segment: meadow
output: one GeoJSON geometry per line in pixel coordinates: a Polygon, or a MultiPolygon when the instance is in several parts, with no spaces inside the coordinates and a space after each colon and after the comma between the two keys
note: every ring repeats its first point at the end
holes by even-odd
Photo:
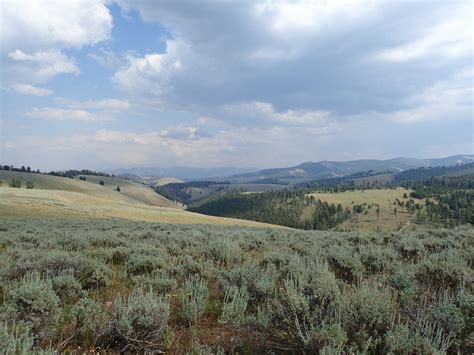
{"type": "Polygon", "coordinates": [[[267,225],[251,221],[247,221],[228,218],[220,218],[184,211],[182,207],[156,193],[153,189],[141,184],[122,179],[99,176],[86,176],[86,181],[68,178],[40,174],[0,171],[0,218],[19,218],[23,217],[42,218],[80,218],[105,219],[116,218],[166,223],[205,224],[215,224],[269,227],[267,225]],[[8,185],[14,179],[21,181],[21,188],[13,188],[8,185]],[[34,183],[34,188],[30,189],[25,188],[28,182],[34,183]],[[99,184],[101,180],[105,182],[103,186],[99,184]],[[120,185],[120,192],[115,189],[120,185]]]}
{"type": "MultiPolygon", "coordinates": [[[[331,204],[340,205],[344,208],[348,207],[351,211],[355,205],[364,205],[364,212],[358,214],[354,212],[352,217],[338,226],[337,230],[364,231],[373,231],[380,230],[387,231],[419,228],[415,220],[415,214],[401,208],[395,201],[408,201],[411,190],[400,187],[389,189],[361,189],[338,192],[316,192],[308,195],[331,204]],[[397,210],[396,214],[393,209],[397,210]]],[[[424,207],[425,199],[417,199],[414,201],[424,207]]]]}
{"type": "Polygon", "coordinates": [[[369,233],[351,233],[195,225],[162,224],[119,220],[63,219],[25,219],[5,218],[0,220],[0,346],[7,353],[55,352],[93,350],[206,354],[275,352],[336,354],[341,353],[473,353],[474,308],[473,281],[474,230],[472,226],[411,232],[369,233]]]}

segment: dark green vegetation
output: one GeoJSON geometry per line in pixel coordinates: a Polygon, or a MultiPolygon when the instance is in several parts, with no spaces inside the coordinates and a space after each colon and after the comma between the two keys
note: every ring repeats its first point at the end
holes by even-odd
{"type": "MultiPolygon", "coordinates": [[[[474,222],[474,174],[470,171],[474,168],[474,164],[449,167],[419,168],[395,174],[391,181],[382,184],[376,175],[371,171],[353,174],[349,176],[325,179],[297,184],[292,188],[249,195],[237,190],[224,190],[218,195],[212,196],[188,209],[193,211],[210,215],[246,219],[304,229],[326,230],[336,227],[351,217],[351,211],[344,209],[339,205],[332,204],[309,198],[305,195],[316,191],[320,192],[341,193],[348,191],[375,189],[391,189],[398,185],[413,190],[410,194],[410,199],[406,201],[397,200],[393,210],[394,215],[400,210],[410,214],[415,225],[433,224],[448,227],[474,222]]],[[[365,211],[359,211],[352,206],[352,217],[365,211]]]]}
{"type": "Polygon", "coordinates": [[[426,203],[427,217],[432,221],[443,223],[446,226],[450,226],[467,223],[474,223],[474,175],[466,176],[454,176],[432,177],[428,179],[405,182],[404,186],[413,189],[411,196],[417,198],[427,198],[426,203]]]}
{"type": "Polygon", "coordinates": [[[335,227],[351,216],[349,209],[343,209],[341,205],[329,204],[305,195],[307,191],[302,189],[288,190],[284,190],[251,194],[247,194],[237,191],[228,192],[221,197],[210,201],[196,207],[189,208],[190,211],[217,216],[245,219],[303,229],[309,229],[326,230],[335,227]]]}
{"type": "Polygon", "coordinates": [[[468,226],[447,230],[399,233],[356,233],[310,232],[290,230],[263,230],[209,226],[182,226],[120,221],[62,220],[0,220],[0,348],[7,353],[29,353],[34,350],[65,351],[69,350],[154,351],[209,353],[237,352],[260,353],[271,350],[320,351],[324,353],[436,353],[451,352],[472,353],[474,324],[473,266],[474,230],[468,226]]]}

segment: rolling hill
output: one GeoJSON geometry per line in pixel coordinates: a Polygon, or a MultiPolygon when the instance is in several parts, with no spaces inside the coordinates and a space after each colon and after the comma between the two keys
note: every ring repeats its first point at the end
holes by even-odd
{"type": "Polygon", "coordinates": [[[360,160],[340,162],[335,161],[307,162],[295,166],[283,168],[267,169],[261,170],[257,172],[231,176],[225,179],[233,183],[257,183],[258,181],[271,179],[284,183],[295,183],[313,180],[342,177],[360,172],[371,171],[375,173],[395,173],[416,168],[425,167],[451,166],[461,164],[466,164],[474,162],[474,155],[457,155],[444,158],[431,159],[397,158],[386,160],[360,160]]]}
{"type": "Polygon", "coordinates": [[[118,218],[123,219],[155,222],[185,224],[211,224],[262,227],[271,227],[271,225],[248,221],[207,216],[182,210],[179,206],[159,195],[147,186],[118,178],[111,178],[95,176],[85,176],[89,181],[38,174],[4,171],[0,171],[0,218],[53,218],[102,219],[118,218]],[[13,179],[21,179],[23,188],[15,188],[9,187],[9,183],[13,179]],[[36,186],[32,189],[26,189],[25,184],[29,181],[36,186]],[[120,186],[121,192],[115,191],[116,185],[120,186]],[[104,186],[99,185],[99,180],[104,180],[104,186]]]}

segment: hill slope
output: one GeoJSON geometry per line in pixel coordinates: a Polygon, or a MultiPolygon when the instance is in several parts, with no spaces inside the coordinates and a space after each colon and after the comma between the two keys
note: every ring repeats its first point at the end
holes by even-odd
{"type": "Polygon", "coordinates": [[[142,185],[115,178],[93,177],[104,180],[106,185],[102,186],[91,181],[85,181],[39,174],[32,174],[16,172],[0,171],[0,181],[4,182],[0,188],[0,218],[50,218],[104,219],[115,218],[143,221],[184,224],[202,224],[235,225],[257,227],[274,227],[270,225],[249,221],[207,216],[196,213],[184,211],[165,199],[174,208],[151,205],[145,202],[156,202],[147,195],[148,190],[164,199],[147,187],[142,185]],[[8,187],[8,182],[13,178],[22,178],[24,187],[28,180],[35,184],[35,189],[17,188],[8,187]],[[128,196],[121,192],[113,191],[118,181],[120,187],[129,192],[128,196]],[[145,200],[141,201],[137,198],[145,200]]]}
{"type": "Polygon", "coordinates": [[[313,162],[306,162],[299,165],[285,168],[267,169],[261,170],[255,173],[250,173],[232,176],[228,180],[234,183],[237,182],[242,183],[255,182],[265,179],[275,179],[279,181],[294,183],[312,180],[338,177],[342,177],[360,172],[373,171],[374,173],[381,172],[397,172],[424,167],[452,166],[459,164],[468,164],[474,162],[474,155],[458,155],[449,157],[436,159],[430,159],[398,158],[386,160],[360,160],[340,162],[331,161],[313,162]]]}

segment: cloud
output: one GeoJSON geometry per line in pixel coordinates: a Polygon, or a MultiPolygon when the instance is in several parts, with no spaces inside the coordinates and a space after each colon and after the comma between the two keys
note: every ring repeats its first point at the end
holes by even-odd
{"type": "Polygon", "coordinates": [[[326,124],[330,116],[330,112],[326,111],[302,110],[288,110],[281,112],[277,111],[269,102],[244,102],[237,104],[224,106],[224,111],[229,114],[241,118],[237,121],[250,120],[255,123],[259,121],[265,124],[269,124],[275,126],[320,126],[326,124]]]}
{"type": "Polygon", "coordinates": [[[107,117],[84,110],[66,109],[58,108],[44,107],[42,108],[34,108],[26,113],[27,117],[44,119],[54,121],[76,121],[94,123],[101,122],[111,119],[107,117]]]}
{"type": "Polygon", "coordinates": [[[420,59],[429,57],[431,60],[435,57],[450,58],[455,58],[471,54],[472,56],[472,18],[470,19],[468,14],[472,11],[467,5],[464,11],[460,11],[459,16],[434,26],[425,34],[414,41],[391,48],[385,49],[376,54],[375,58],[383,61],[392,62],[400,62],[420,59]]]}
{"type": "Polygon", "coordinates": [[[2,44],[0,52],[2,80],[8,85],[19,83],[38,83],[47,82],[57,75],[62,74],[78,74],[79,70],[76,65],[74,59],[67,56],[62,50],[69,48],[80,48],[85,45],[91,45],[109,39],[112,27],[112,17],[104,1],[97,0],[83,1],[78,0],[58,1],[49,1],[45,0],[31,1],[20,0],[16,1],[0,1],[0,13],[2,13],[2,20],[0,24],[0,40],[2,44]]]}
{"type": "Polygon", "coordinates": [[[77,101],[66,99],[59,99],[58,102],[63,104],[71,108],[101,110],[120,111],[129,109],[131,106],[129,102],[125,100],[115,99],[90,100],[84,101],[77,101]]]}
{"type": "MultiPolygon", "coordinates": [[[[202,117],[215,117],[235,123],[237,117],[230,112],[223,114],[222,107],[236,109],[243,104],[256,115],[285,124],[305,124],[310,121],[335,119],[375,112],[382,114],[401,110],[409,98],[431,86],[437,81],[449,78],[460,65],[472,65],[472,34],[468,27],[473,22],[469,14],[473,4],[415,3],[400,3],[369,1],[281,1],[275,2],[259,1],[242,3],[230,2],[207,2],[194,6],[180,6],[171,2],[159,2],[118,0],[119,4],[125,9],[138,11],[145,22],[158,23],[168,29],[172,36],[167,40],[165,51],[127,57],[127,64],[115,73],[112,80],[125,94],[138,101],[142,100],[159,108],[186,110],[202,117]],[[401,64],[394,68],[393,62],[401,64]]],[[[249,123],[244,114],[239,116],[243,124],[249,123]]]]}
{"type": "Polygon", "coordinates": [[[67,56],[58,50],[41,51],[30,54],[17,49],[14,51],[8,54],[9,61],[9,70],[6,74],[7,80],[18,80],[18,78],[24,78],[32,82],[47,82],[55,76],[61,74],[79,74],[79,70],[76,65],[74,59],[67,56]]]}
{"type": "Polygon", "coordinates": [[[11,87],[17,92],[26,95],[38,96],[42,97],[52,95],[54,91],[47,89],[43,88],[34,86],[27,84],[15,84],[11,87]]]}

